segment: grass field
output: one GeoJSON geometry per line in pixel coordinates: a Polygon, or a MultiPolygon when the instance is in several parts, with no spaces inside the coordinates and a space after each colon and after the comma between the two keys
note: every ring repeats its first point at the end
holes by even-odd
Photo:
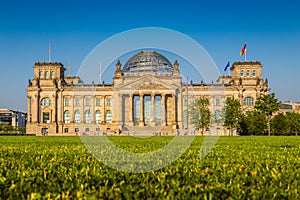
{"type": "MultiPolygon", "coordinates": [[[[91,199],[108,198],[112,199],[123,198],[131,199],[135,198],[200,199],[297,199],[300,195],[300,138],[296,137],[221,137],[209,155],[202,160],[198,156],[203,137],[196,137],[189,149],[174,163],[159,170],[147,173],[132,173],[122,172],[108,167],[100,162],[89,153],[82,144],[80,138],[76,137],[24,137],[2,136],[0,140],[0,199],[41,199],[54,198],[63,199],[86,198],[91,199]]],[[[108,137],[112,141],[128,151],[139,152],[145,152],[161,148],[171,141],[173,137],[153,137],[146,139],[127,137],[108,137]]]]}

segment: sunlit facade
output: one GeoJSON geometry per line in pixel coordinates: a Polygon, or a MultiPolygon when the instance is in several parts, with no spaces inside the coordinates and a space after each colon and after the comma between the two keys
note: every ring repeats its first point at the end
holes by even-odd
{"type": "Polygon", "coordinates": [[[222,111],[226,98],[231,97],[239,99],[244,111],[253,109],[256,98],[261,94],[266,94],[269,90],[267,80],[262,79],[262,64],[258,62],[235,62],[231,67],[231,76],[220,76],[216,83],[204,83],[200,80],[195,80],[187,84],[183,81],[179,68],[179,64],[176,59],[173,64],[164,56],[156,52],[147,51],[138,53],[129,59],[122,68],[120,61],[117,62],[112,84],[86,84],[76,76],[65,76],[65,67],[60,63],[34,63],[34,78],[30,81],[27,89],[28,97],[28,115],[27,132],[39,135],[102,135],[106,133],[120,135],[133,132],[137,133],[142,130],[158,130],[170,135],[180,133],[197,134],[197,130],[189,122],[189,103],[198,97],[204,96],[210,99],[210,109],[213,115],[211,126],[207,129],[206,134],[217,135],[228,135],[226,127],[222,127],[222,111]]]}

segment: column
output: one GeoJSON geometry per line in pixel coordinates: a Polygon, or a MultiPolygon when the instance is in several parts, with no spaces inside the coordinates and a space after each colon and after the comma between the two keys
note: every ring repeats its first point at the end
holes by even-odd
{"type": "Polygon", "coordinates": [[[174,94],[172,95],[173,101],[173,107],[172,105],[173,111],[173,115],[172,124],[174,127],[173,126],[174,130],[177,126],[176,117],[176,95],[174,94]]]}
{"type": "Polygon", "coordinates": [[[165,102],[165,94],[161,94],[161,103],[162,109],[161,107],[162,117],[162,124],[161,122],[162,126],[164,126],[166,125],[166,112],[165,105],[166,107],[165,102]]]}
{"type": "Polygon", "coordinates": [[[152,93],[151,96],[151,126],[155,126],[155,94],[152,93]]]}
{"type": "Polygon", "coordinates": [[[90,114],[91,119],[91,123],[94,124],[95,124],[95,96],[91,96],[91,103],[90,101],[91,105],[90,114]]]}
{"type": "Polygon", "coordinates": [[[144,106],[144,103],[143,98],[144,100],[143,96],[144,98],[143,94],[140,94],[140,120],[139,125],[140,127],[144,126],[144,108],[143,110],[144,106]]]}
{"type": "Polygon", "coordinates": [[[57,99],[58,103],[57,110],[57,120],[59,124],[62,124],[62,113],[63,113],[62,111],[63,107],[62,108],[63,101],[62,92],[57,93],[59,94],[58,98],[57,99]]]}
{"type": "Polygon", "coordinates": [[[70,117],[70,123],[74,123],[74,96],[71,96],[69,102],[71,104],[70,117]]]}
{"type": "Polygon", "coordinates": [[[132,126],[133,126],[133,95],[130,95],[129,98],[129,105],[128,106],[129,110],[128,115],[129,113],[129,119],[128,117],[129,121],[129,125],[132,126]]]}
{"type": "Polygon", "coordinates": [[[101,114],[101,123],[105,123],[106,122],[106,118],[105,105],[105,95],[101,97],[102,102],[101,103],[102,107],[101,114]]]}
{"type": "Polygon", "coordinates": [[[29,96],[27,96],[27,102],[28,100],[27,105],[28,112],[26,113],[28,113],[27,116],[27,122],[30,122],[30,124],[32,120],[31,116],[32,118],[31,109],[31,97],[29,96]]]}
{"type": "Polygon", "coordinates": [[[184,128],[182,126],[184,125],[182,124],[183,118],[182,120],[183,108],[182,110],[183,106],[182,95],[180,92],[179,97],[177,100],[177,111],[178,115],[177,119],[179,128],[180,129],[184,128]]]}
{"type": "Polygon", "coordinates": [[[53,102],[53,110],[52,108],[53,112],[51,114],[51,124],[53,122],[57,122],[57,118],[56,120],[57,116],[57,99],[58,101],[56,94],[54,94],[53,96],[52,94],[53,102]]]}
{"type": "Polygon", "coordinates": [[[33,118],[34,122],[40,123],[40,98],[39,94],[35,94],[37,95],[34,95],[35,99],[35,106],[33,106],[35,109],[34,108],[35,112],[33,110],[33,116],[34,116],[33,118]]]}
{"type": "Polygon", "coordinates": [[[85,97],[86,96],[81,96],[80,99],[81,112],[80,110],[81,116],[80,114],[81,118],[80,120],[82,124],[83,123],[85,122],[85,112],[84,105],[85,101],[84,103],[85,97]]]}
{"type": "Polygon", "coordinates": [[[123,95],[121,94],[119,94],[119,117],[118,121],[119,123],[117,124],[122,125],[124,124],[123,119],[123,115],[124,117],[123,112],[123,107],[122,109],[123,105],[123,95]]]}

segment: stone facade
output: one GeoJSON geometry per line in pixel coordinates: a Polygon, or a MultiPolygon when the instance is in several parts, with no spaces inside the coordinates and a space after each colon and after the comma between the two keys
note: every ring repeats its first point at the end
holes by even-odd
{"type": "Polygon", "coordinates": [[[34,77],[32,81],[29,80],[27,91],[28,95],[28,113],[27,132],[39,135],[100,135],[104,133],[115,134],[128,133],[132,130],[140,130],[152,128],[172,134],[176,134],[178,129],[189,132],[193,131],[192,125],[188,123],[188,104],[199,96],[207,96],[210,100],[210,108],[215,118],[206,134],[227,135],[227,129],[223,127],[219,119],[226,98],[231,97],[239,99],[244,111],[253,109],[256,98],[261,94],[267,94],[269,90],[267,80],[262,79],[262,64],[258,62],[235,62],[231,67],[232,76],[221,76],[216,83],[185,84],[182,80],[177,60],[172,64],[163,56],[155,52],[142,52],[129,59],[122,69],[121,61],[117,61],[113,84],[85,84],[77,76],[65,76],[65,67],[60,63],[34,63],[34,77]]]}

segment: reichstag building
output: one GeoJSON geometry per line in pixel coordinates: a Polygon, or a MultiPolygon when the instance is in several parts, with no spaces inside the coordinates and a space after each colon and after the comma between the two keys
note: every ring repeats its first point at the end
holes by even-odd
{"type": "Polygon", "coordinates": [[[173,64],[164,56],[154,51],[145,51],[132,56],[123,66],[119,61],[115,63],[115,72],[112,84],[96,83],[85,84],[78,76],[67,76],[63,64],[56,62],[36,62],[33,67],[33,79],[29,81],[27,90],[28,104],[28,112],[27,133],[42,135],[98,135],[109,134],[113,135],[138,134],[147,129],[149,135],[158,132],[165,135],[184,134],[200,134],[189,121],[189,103],[198,97],[203,96],[208,97],[210,101],[210,109],[213,115],[211,126],[206,130],[206,134],[217,135],[228,135],[228,129],[222,125],[221,114],[226,98],[231,97],[239,99],[244,111],[253,109],[256,98],[261,94],[267,94],[269,90],[268,81],[262,78],[262,64],[258,62],[234,62],[231,67],[231,75],[225,76],[220,76],[216,82],[204,83],[197,80],[192,81],[201,82],[196,84],[192,82],[186,83],[182,78],[177,60],[173,64]]]}

